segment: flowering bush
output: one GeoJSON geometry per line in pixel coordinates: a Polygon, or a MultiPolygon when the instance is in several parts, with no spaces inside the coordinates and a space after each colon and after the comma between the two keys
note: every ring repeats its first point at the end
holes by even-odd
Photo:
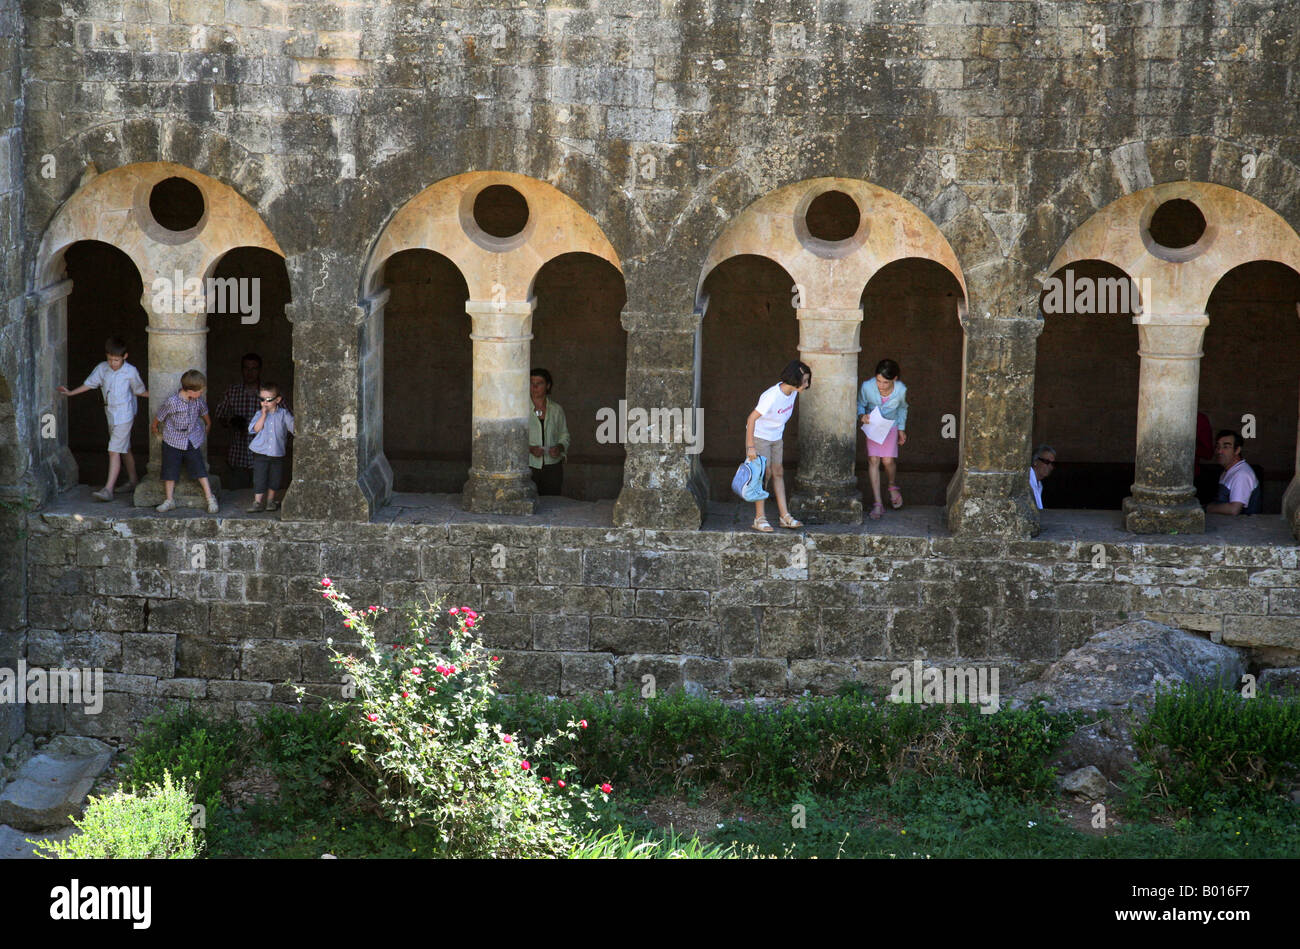
{"type": "Polygon", "coordinates": [[[357,765],[371,776],[376,798],[393,820],[409,825],[431,825],[439,831],[443,856],[545,856],[566,854],[597,820],[594,810],[613,788],[584,789],[568,778],[573,767],[548,764],[546,750],[559,739],[577,740],[581,726],[572,721],[554,734],[532,738],[505,732],[489,720],[498,658],[487,654],[476,635],[480,615],[468,607],[416,608],[409,619],[410,635],[386,646],[376,641],[372,623],[386,608],[355,609],[327,577],[321,581],[324,596],[361,640],[361,656],[347,655],[328,643],[348,685],[349,698],[330,704],[346,716],[345,740],[357,765]]]}

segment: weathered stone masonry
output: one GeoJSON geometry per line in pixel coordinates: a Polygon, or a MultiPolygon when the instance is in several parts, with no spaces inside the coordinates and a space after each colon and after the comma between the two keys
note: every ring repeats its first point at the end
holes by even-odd
{"type": "MultiPolygon", "coordinates": [[[[1080,257],[1112,261],[1186,291],[1181,275],[1197,271],[1196,293],[1165,297],[1141,333],[1141,412],[1129,528],[1159,533],[1201,526],[1189,498],[1190,418],[1208,292],[1226,268],[1253,257],[1295,263],[1300,213],[1300,39],[1292,1],[1180,0],[1046,3],[903,0],[573,0],[572,4],[338,0],[0,0],[0,520],[0,664],[88,662],[114,670],[112,710],[97,722],[52,722],[49,710],[28,710],[31,727],[122,735],[155,704],[190,695],[241,709],[290,698],[284,678],[326,683],[319,575],[333,575],[359,600],[398,601],[421,588],[479,604],[508,674],[550,692],[606,687],[652,669],[664,686],[679,678],[734,691],[817,689],[919,655],[1043,663],[1121,613],[1144,613],[1263,650],[1300,648],[1296,547],[1108,541],[1112,564],[1093,568],[1091,544],[1028,540],[1041,526],[1026,485],[1041,331],[1038,276],[1080,257]],[[625,281],[626,401],[637,406],[692,404],[705,268],[747,215],[827,185],[904,202],[919,223],[851,264],[857,280],[907,252],[944,262],[963,292],[959,462],[947,489],[947,538],[889,538],[817,530],[806,534],[807,568],[789,564],[791,539],[703,531],[691,459],[680,449],[630,444],[610,528],[378,525],[393,479],[383,452],[383,243],[446,252],[446,233],[416,212],[440,186],[466,175],[514,176],[559,195],[625,281]],[[123,176],[157,174],[162,163],[240,209],[209,218],[208,245],[169,245],[197,267],[247,237],[283,256],[291,287],[295,476],[282,521],[75,518],[47,511],[74,478],[64,429],[42,438],[43,419],[66,419],[51,386],[68,377],[65,273],[59,252],[40,258],[46,239],[135,241],[140,262],[161,258],[128,227],[149,223],[139,205],[87,200],[123,176]],[[1159,199],[1213,194],[1196,267],[1134,243],[1159,199]],[[506,544],[509,568],[499,577],[486,558],[492,542],[506,544]],[[191,545],[201,544],[208,568],[187,570],[191,545]],[[1236,229],[1268,240],[1213,243],[1236,229]]],[[[517,458],[499,447],[520,436],[522,395],[509,387],[526,365],[531,270],[513,271],[498,302],[489,267],[468,275],[484,391],[475,393],[475,423],[503,434],[475,440],[470,502],[503,512],[531,506],[517,458]]],[[[854,288],[826,279],[798,309],[800,345],[832,392],[848,395],[860,329],[871,331],[854,288]]],[[[856,518],[848,428],[824,401],[808,400],[802,502],[829,521],[856,518]]],[[[198,319],[159,345],[158,384],[205,355],[198,319]]],[[[904,217],[889,203],[862,209],[870,242],[904,217]]],[[[1300,481],[1293,481],[1282,512],[1300,533],[1300,481]]],[[[19,719],[0,709],[0,748],[19,719]]],[[[777,234],[791,269],[803,251],[777,234]]]]}
{"type": "Polygon", "coordinates": [[[173,700],[191,699],[219,713],[246,713],[296,700],[287,680],[306,683],[311,694],[338,694],[341,679],[327,659],[326,636],[346,643],[348,632],[320,596],[320,578],[328,575],[355,605],[400,604],[438,596],[482,611],[485,643],[503,656],[502,680],[559,695],[616,688],[652,673],[660,690],[691,681],[718,693],[779,694],[832,691],[843,680],[887,684],[889,669],[916,658],[996,663],[1006,689],[1108,625],[1143,615],[1208,633],[1225,643],[1253,648],[1261,656],[1292,642],[1300,616],[1300,579],[1294,547],[1106,543],[1104,567],[1090,544],[807,533],[774,536],[729,532],[492,525],[479,523],[331,525],[240,520],[146,518],[116,521],[63,514],[31,515],[28,662],[45,665],[101,666],[108,671],[106,708],[99,717],[42,705],[27,709],[30,729],[126,737],[142,717],[173,700]]]}

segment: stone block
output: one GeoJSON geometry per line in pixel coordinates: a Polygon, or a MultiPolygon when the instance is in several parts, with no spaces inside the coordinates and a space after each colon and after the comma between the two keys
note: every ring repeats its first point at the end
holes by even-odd
{"type": "Polygon", "coordinates": [[[714,609],[714,617],[719,629],[721,654],[729,656],[752,656],[757,653],[759,640],[759,624],[763,608],[754,607],[728,606],[714,609]]]}
{"type": "Polygon", "coordinates": [[[529,651],[504,651],[502,655],[497,682],[502,692],[513,693],[526,691],[552,695],[560,694],[562,677],[562,656],[554,653],[536,653],[529,651]]]}
{"type": "Polygon", "coordinates": [[[953,612],[948,609],[914,609],[897,611],[892,618],[889,636],[889,653],[891,658],[904,661],[910,661],[918,658],[949,657],[957,655],[953,612]]]}
{"type": "Polygon", "coordinates": [[[543,613],[596,616],[609,615],[610,594],[607,590],[592,586],[578,587],[538,587],[520,587],[515,594],[515,611],[521,613],[543,613]]]}
{"type": "Polygon", "coordinates": [[[275,614],[275,637],[279,639],[301,641],[319,640],[324,634],[324,608],[313,606],[286,606],[278,609],[275,614]]]}
{"type": "Polygon", "coordinates": [[[123,634],[97,631],[66,633],[62,638],[63,663],[70,667],[87,668],[120,669],[122,665],[123,641],[123,634]]]}
{"type": "Polygon", "coordinates": [[[144,569],[134,570],[115,567],[106,567],[95,571],[95,592],[102,596],[124,596],[169,598],[173,595],[171,589],[170,574],[162,570],[154,569],[144,569]]]}
{"type": "Polygon", "coordinates": [[[85,630],[93,627],[93,598],[86,596],[33,595],[28,597],[28,620],[31,626],[59,630],[85,630]]]}
{"type": "Polygon", "coordinates": [[[701,591],[644,590],[636,590],[636,616],[653,618],[670,618],[674,617],[693,618],[707,616],[709,612],[709,593],[701,591]]]}
{"type": "Polygon", "coordinates": [[[632,558],[632,586],[639,588],[666,589],[714,589],[718,587],[720,578],[720,556],[716,553],[638,551],[632,558]]]}
{"type": "Polygon", "coordinates": [[[645,653],[661,653],[670,651],[670,628],[667,620],[603,617],[596,617],[591,620],[590,635],[590,649],[594,651],[607,651],[622,655],[645,653]]]}
{"type": "Polygon", "coordinates": [[[550,549],[539,553],[536,559],[537,569],[537,581],[544,585],[579,585],[583,583],[582,549],[550,549]]]}
{"type": "Polygon", "coordinates": [[[540,651],[578,651],[587,649],[592,620],[587,616],[539,615],[532,616],[533,648],[540,651]]]}
{"type": "Polygon", "coordinates": [[[852,664],[815,659],[803,659],[790,661],[789,680],[791,691],[800,692],[807,690],[824,695],[833,694],[842,683],[856,678],[856,669],[852,664]]]}
{"type": "Polygon", "coordinates": [[[481,640],[486,648],[501,650],[526,650],[532,648],[534,641],[532,617],[527,615],[507,613],[493,613],[486,616],[479,630],[481,640]]]}
{"type": "MultiPolygon", "coordinates": [[[[630,551],[614,549],[589,549],[583,551],[583,582],[588,585],[614,588],[630,586],[631,556],[630,551]]],[[[653,584],[635,584],[649,586],[653,584]]]]}
{"type": "Polygon", "coordinates": [[[215,642],[204,636],[178,635],[176,649],[176,674],[183,678],[216,679],[230,678],[237,673],[239,658],[238,646],[215,642]]]}
{"type": "Polygon", "coordinates": [[[760,622],[759,639],[759,655],[771,658],[810,658],[817,656],[819,620],[816,610],[764,609],[760,622]]]}
{"type": "Polygon", "coordinates": [[[1274,647],[1300,651],[1300,623],[1292,617],[1282,616],[1235,615],[1223,616],[1222,642],[1227,646],[1274,647]]]}
{"type": "Polygon", "coordinates": [[[888,611],[831,608],[820,610],[820,624],[822,632],[822,655],[829,659],[850,659],[883,658],[886,654],[886,645],[889,622],[888,611]]]}
{"type": "Polygon", "coordinates": [[[108,598],[97,600],[94,604],[92,614],[94,625],[101,629],[113,631],[142,631],[145,627],[145,600],[136,598],[108,598]]]}
{"type": "Polygon", "coordinates": [[[184,633],[191,634],[206,633],[208,629],[208,604],[178,600],[148,600],[148,614],[145,626],[149,632],[164,633],[184,633]]]}
{"type": "Polygon", "coordinates": [[[642,696],[653,697],[683,686],[682,661],[676,657],[635,654],[615,658],[615,690],[621,690],[634,684],[642,696]]]}
{"type": "Polygon", "coordinates": [[[175,672],[176,636],[172,634],[126,633],[122,639],[122,671],[126,673],[154,676],[164,679],[171,678],[175,672]]]}
{"type": "Polygon", "coordinates": [[[784,694],[787,690],[787,662],[783,659],[755,658],[733,658],[728,662],[729,670],[728,676],[730,689],[744,694],[784,694]]]}
{"type": "Polygon", "coordinates": [[[243,596],[249,603],[278,605],[284,602],[287,596],[287,583],[286,578],[267,574],[254,573],[244,575],[244,592],[243,596]]]}
{"type": "Polygon", "coordinates": [[[302,665],[299,644],[280,640],[250,642],[243,646],[241,661],[241,673],[248,679],[263,681],[278,682],[300,679],[302,665]]]}
{"type": "Polygon", "coordinates": [[[478,583],[514,584],[532,583],[536,581],[538,574],[537,554],[531,548],[507,548],[503,546],[484,549],[471,549],[470,581],[478,583]]]}
{"type": "Polygon", "coordinates": [[[584,693],[596,693],[614,688],[614,659],[610,654],[566,653],[561,656],[561,694],[568,695],[584,693]]]}
{"type": "Polygon", "coordinates": [[[274,639],[278,609],[269,605],[229,603],[212,603],[209,612],[209,633],[213,640],[231,642],[253,639],[274,639]]]}
{"type": "Polygon", "coordinates": [[[160,697],[178,699],[200,699],[207,696],[207,681],[202,679],[182,678],[173,678],[171,679],[160,679],[157,684],[157,692],[160,697]]]}
{"type": "Polygon", "coordinates": [[[273,685],[268,682],[259,682],[222,680],[208,682],[208,698],[219,701],[246,702],[269,701],[272,695],[273,685]]]}

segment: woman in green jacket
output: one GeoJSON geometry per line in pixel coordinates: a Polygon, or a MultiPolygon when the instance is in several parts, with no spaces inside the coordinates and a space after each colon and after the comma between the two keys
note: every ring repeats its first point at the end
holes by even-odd
{"type": "Polygon", "coordinates": [[[551,400],[548,395],[553,385],[551,374],[545,368],[533,368],[530,372],[530,392],[533,412],[529,429],[529,461],[532,479],[537,486],[539,495],[560,495],[563,477],[563,463],[570,441],[564,412],[561,406],[551,400]]]}

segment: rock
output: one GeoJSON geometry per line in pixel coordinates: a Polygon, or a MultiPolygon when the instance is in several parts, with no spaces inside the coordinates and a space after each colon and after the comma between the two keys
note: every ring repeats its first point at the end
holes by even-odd
{"type": "Polygon", "coordinates": [[[11,746],[23,736],[25,728],[24,706],[16,704],[5,703],[0,705],[0,755],[6,754],[11,746]]]}
{"type": "Polygon", "coordinates": [[[93,739],[70,739],[60,736],[49,743],[46,748],[27,761],[15,778],[0,794],[0,823],[9,824],[21,830],[39,830],[68,826],[72,817],[80,813],[86,797],[98,775],[106,769],[112,758],[112,749],[93,739]]]}
{"type": "Polygon", "coordinates": [[[1092,764],[1069,773],[1062,781],[1062,787],[1066,792],[1076,794],[1091,801],[1102,800],[1108,793],[1109,784],[1106,778],[1098,768],[1092,764]]]}
{"type": "Polygon", "coordinates": [[[52,833],[38,834],[28,831],[22,831],[6,825],[0,825],[0,859],[40,859],[32,844],[27,843],[27,839],[62,841],[67,839],[77,832],[74,828],[68,827],[52,833]]]}
{"type": "Polygon", "coordinates": [[[1262,687],[1267,685],[1271,691],[1278,694],[1289,693],[1300,693],[1300,667],[1264,669],[1258,677],[1258,685],[1262,687]]]}
{"type": "Polygon", "coordinates": [[[696,698],[706,698],[710,695],[708,689],[702,684],[695,681],[687,680],[683,682],[683,689],[687,695],[696,698]]]}
{"type": "Polygon", "coordinates": [[[1227,687],[1236,687],[1245,671],[1239,651],[1190,633],[1147,620],[1139,620],[1099,633],[1047,668],[1043,675],[1016,688],[1012,695],[1011,707],[1022,707],[1036,696],[1044,696],[1048,709],[1107,713],[1102,720],[1080,727],[1058,753],[1057,764],[1071,770],[1092,765],[1112,781],[1137,762],[1132,742],[1133,731],[1142,722],[1158,689],[1196,681],[1218,682],[1227,687]]]}
{"type": "Polygon", "coordinates": [[[1098,710],[1148,706],[1158,688],[1196,681],[1219,682],[1228,687],[1236,687],[1245,671],[1239,651],[1184,631],[1142,619],[1099,633],[1050,666],[1041,678],[1025,683],[1014,691],[1013,697],[1022,703],[1040,695],[1046,697],[1048,706],[1053,709],[1098,710]]]}

